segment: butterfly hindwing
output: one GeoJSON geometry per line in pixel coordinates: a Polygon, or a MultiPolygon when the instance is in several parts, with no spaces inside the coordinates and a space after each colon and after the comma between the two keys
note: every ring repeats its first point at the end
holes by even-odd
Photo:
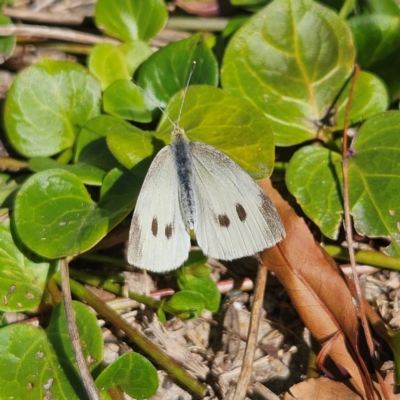
{"type": "Polygon", "coordinates": [[[157,272],[168,271],[179,267],[187,259],[190,246],[190,237],[182,217],[179,198],[178,184],[171,147],[166,145],[157,155],[150,167],[140,192],[135,209],[131,224],[129,236],[128,262],[138,267],[157,272]]]}
{"type": "Polygon", "coordinates": [[[230,260],[252,255],[281,241],[285,234],[284,228],[275,208],[269,198],[249,175],[225,154],[211,146],[198,142],[190,142],[193,167],[192,175],[197,215],[195,230],[197,241],[203,252],[217,259],[230,260]]]}

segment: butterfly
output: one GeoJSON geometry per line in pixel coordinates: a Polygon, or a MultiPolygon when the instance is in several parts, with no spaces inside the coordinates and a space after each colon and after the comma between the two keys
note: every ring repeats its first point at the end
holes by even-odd
{"type": "Polygon", "coordinates": [[[129,263],[138,267],[155,272],[164,272],[178,268],[187,260],[191,244],[190,231],[194,231],[199,246],[205,254],[220,260],[231,260],[255,254],[280,242],[285,235],[283,224],[271,200],[250,176],[229,157],[212,146],[200,142],[190,141],[181,126],[172,122],[171,143],[159,151],[148,170],[137,201],[130,228],[127,257],[129,263]]]}

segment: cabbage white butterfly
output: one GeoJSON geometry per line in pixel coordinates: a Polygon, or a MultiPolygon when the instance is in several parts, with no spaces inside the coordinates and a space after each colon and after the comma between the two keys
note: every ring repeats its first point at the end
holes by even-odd
{"type": "Polygon", "coordinates": [[[163,148],[156,156],[149,169],[139,195],[130,227],[128,251],[127,257],[130,264],[150,271],[163,272],[178,268],[187,260],[190,247],[190,229],[195,232],[198,244],[204,253],[217,259],[230,260],[252,255],[281,241],[285,234],[282,222],[273,204],[264,192],[248,174],[231,159],[219,150],[204,143],[189,141],[179,123],[180,116],[193,68],[192,69],[181,105],[177,123],[172,122],[171,143],[163,148]]]}

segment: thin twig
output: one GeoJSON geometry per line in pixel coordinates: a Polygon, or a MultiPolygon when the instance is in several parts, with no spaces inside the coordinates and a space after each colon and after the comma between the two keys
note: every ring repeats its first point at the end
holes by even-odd
{"type": "Polygon", "coordinates": [[[62,13],[58,14],[47,12],[34,12],[30,9],[19,9],[11,8],[7,7],[3,12],[4,15],[14,19],[34,22],[39,23],[47,23],[63,25],[81,25],[84,19],[84,15],[75,15],[71,13],[70,14],[62,13]]]}
{"type": "Polygon", "coordinates": [[[364,310],[362,298],[363,297],[357,273],[356,272],[356,264],[352,238],[353,234],[350,214],[349,195],[348,168],[348,156],[347,152],[348,148],[347,132],[352,95],[359,71],[359,67],[356,66],[352,81],[347,105],[346,106],[346,110],[344,123],[343,144],[342,154],[343,160],[342,165],[343,173],[344,217],[346,236],[348,246],[350,263],[353,269],[353,277],[356,288],[358,303],[362,325],[365,333],[368,346],[371,357],[374,355],[374,347],[368,322],[364,310]]]}
{"type": "Polygon", "coordinates": [[[266,284],[268,271],[261,261],[260,261],[258,269],[255,288],[248,333],[248,337],[244,356],[240,374],[235,392],[233,398],[236,400],[241,400],[246,398],[246,396],[253,368],[252,367],[253,364],[255,351],[257,343],[260,318],[266,284]]]}
{"type": "Polygon", "coordinates": [[[27,161],[15,159],[10,157],[0,157],[0,171],[19,171],[23,169],[27,169],[29,168],[29,164],[27,161]]]}
{"type": "MultiPolygon", "coordinates": [[[[346,109],[344,124],[343,141],[342,155],[343,159],[342,165],[343,177],[343,188],[344,210],[344,221],[350,261],[353,272],[353,279],[357,295],[357,301],[359,309],[360,317],[369,351],[371,358],[375,365],[375,348],[372,337],[364,306],[363,297],[359,280],[356,268],[356,263],[352,237],[353,237],[351,218],[350,214],[349,193],[348,168],[348,149],[347,132],[352,95],[359,72],[359,68],[356,64],[354,75],[351,84],[348,101],[346,109]]],[[[380,383],[385,399],[388,399],[388,395],[382,378],[378,370],[376,368],[376,374],[380,383]]],[[[371,396],[374,396],[372,386],[370,389],[371,396]]],[[[368,398],[369,398],[368,390],[366,391],[368,398]]]]}
{"type": "Polygon", "coordinates": [[[72,300],[69,281],[68,263],[65,259],[61,260],[60,271],[62,286],[62,290],[68,330],[71,341],[74,351],[78,369],[82,379],[85,388],[90,400],[101,400],[100,394],[94,382],[85,359],[82,348],[76,323],[75,313],[72,304],[72,300]]]}
{"type": "Polygon", "coordinates": [[[90,34],[63,28],[57,28],[33,25],[17,25],[13,26],[0,26],[0,36],[11,36],[13,35],[25,37],[31,37],[47,39],[52,39],[75,42],[90,44],[107,43],[115,44],[117,45],[121,43],[117,40],[112,38],[90,34]]]}

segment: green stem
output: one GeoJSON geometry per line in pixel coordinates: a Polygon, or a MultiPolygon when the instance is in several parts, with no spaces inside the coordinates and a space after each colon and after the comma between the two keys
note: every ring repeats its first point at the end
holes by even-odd
{"type": "MultiPolygon", "coordinates": [[[[359,263],[364,264],[396,270],[400,270],[400,258],[392,257],[383,254],[375,251],[355,250],[355,260],[359,263]]],[[[327,252],[330,255],[334,258],[349,261],[349,254],[347,249],[339,246],[333,245],[327,245],[323,247],[327,252]]]]}
{"type": "Polygon", "coordinates": [[[166,27],[168,29],[182,31],[199,31],[204,32],[208,31],[213,32],[219,32],[223,30],[229,22],[229,18],[205,18],[183,17],[170,17],[167,22],[166,27]]]}
{"type": "MultiPolygon", "coordinates": [[[[199,397],[203,399],[207,388],[199,382],[174,360],[162,351],[152,342],[146,337],[138,331],[103,301],[75,280],[70,280],[71,291],[76,297],[85,302],[116,327],[124,331],[127,336],[141,349],[145,352],[171,374],[188,389],[199,397]]],[[[58,273],[53,277],[59,286],[61,283],[60,275],[58,273]]]]}
{"type": "MultiPolygon", "coordinates": [[[[90,285],[95,287],[99,287],[118,296],[124,297],[125,295],[123,286],[110,281],[96,275],[89,274],[85,272],[78,271],[71,268],[70,273],[71,278],[73,278],[90,285]]],[[[154,299],[154,298],[129,291],[127,296],[131,299],[143,304],[147,305],[156,309],[162,307],[163,311],[167,312],[174,315],[178,315],[182,313],[182,310],[178,310],[170,306],[166,303],[160,300],[154,299]]]]}

